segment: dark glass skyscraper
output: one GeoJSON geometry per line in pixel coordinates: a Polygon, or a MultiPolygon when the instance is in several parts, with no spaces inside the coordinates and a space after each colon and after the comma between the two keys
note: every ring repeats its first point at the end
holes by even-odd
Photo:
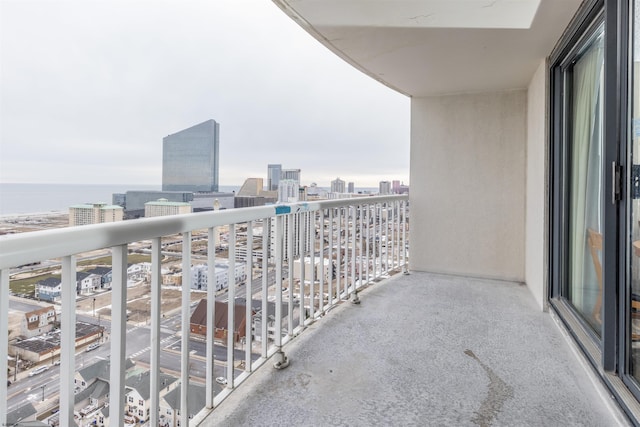
{"type": "Polygon", "coordinates": [[[163,138],[163,164],[162,191],[183,191],[206,192],[218,191],[219,180],[219,124],[212,119],[163,138]]]}

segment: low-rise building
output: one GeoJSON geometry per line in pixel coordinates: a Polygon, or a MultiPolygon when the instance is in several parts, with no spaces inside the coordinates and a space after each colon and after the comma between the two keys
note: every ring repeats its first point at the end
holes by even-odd
{"type": "MultiPolygon", "coordinates": [[[[159,404],[160,416],[159,427],[178,427],[181,409],[181,384],[180,384],[162,397],[159,404]]],[[[194,383],[189,383],[188,390],[188,412],[189,418],[195,415],[206,406],[205,397],[206,399],[205,387],[194,383]]]]}
{"type": "MultiPolygon", "coordinates": [[[[128,377],[125,381],[125,387],[126,391],[125,398],[125,414],[136,419],[139,425],[148,421],[150,417],[150,371],[146,371],[128,377]]],[[[160,399],[169,390],[171,385],[178,380],[174,377],[170,376],[161,372],[159,376],[160,399]]]]}
{"type": "Polygon", "coordinates": [[[55,302],[60,301],[61,297],[61,282],[60,278],[53,277],[49,277],[36,283],[35,288],[35,298],[42,301],[46,301],[55,302]]]}
{"type": "MultiPolygon", "coordinates": [[[[207,330],[207,299],[201,299],[191,316],[190,323],[190,330],[192,334],[206,336],[207,330]]],[[[228,329],[228,302],[215,301],[215,325],[214,338],[220,340],[226,340],[228,329]]],[[[234,342],[237,342],[246,335],[246,315],[245,304],[237,301],[234,308],[234,342]]]]}
{"type": "Polygon", "coordinates": [[[76,272],[76,290],[78,295],[85,295],[94,293],[101,288],[101,276],[92,273],[86,272],[76,272]]]}
{"type": "Polygon", "coordinates": [[[169,201],[165,198],[161,198],[155,201],[151,201],[144,204],[145,208],[145,217],[153,217],[192,213],[192,207],[190,203],[169,201]]]}
{"type": "Polygon", "coordinates": [[[124,210],[121,206],[113,205],[109,205],[105,203],[94,203],[92,204],[84,204],[74,205],[69,207],[69,225],[74,226],[94,224],[114,222],[123,220],[123,214],[124,210]]]}
{"type": "MultiPolygon", "coordinates": [[[[198,290],[208,290],[208,265],[204,264],[200,264],[192,267],[191,270],[191,288],[198,290]]],[[[228,288],[229,284],[228,276],[229,264],[222,262],[216,262],[215,269],[216,291],[228,288]]],[[[241,284],[247,279],[246,270],[246,264],[238,262],[235,265],[235,280],[236,284],[241,284]]]]}
{"type": "Polygon", "coordinates": [[[110,289],[112,281],[112,269],[108,267],[96,267],[85,272],[92,274],[100,275],[100,288],[105,289],[110,289]]]}
{"type": "Polygon", "coordinates": [[[50,332],[53,328],[56,321],[56,312],[54,306],[49,306],[26,313],[24,315],[21,322],[21,335],[27,338],[31,338],[42,334],[50,332]]]}

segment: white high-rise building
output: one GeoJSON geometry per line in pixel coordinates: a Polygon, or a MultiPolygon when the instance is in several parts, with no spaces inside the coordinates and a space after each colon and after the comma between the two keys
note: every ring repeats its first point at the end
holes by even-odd
{"type": "Polygon", "coordinates": [[[391,194],[391,182],[387,181],[380,181],[379,186],[379,194],[382,195],[387,195],[391,194]]]}
{"type": "Polygon", "coordinates": [[[281,179],[278,186],[278,202],[287,203],[293,203],[298,201],[299,191],[299,181],[294,180],[290,179],[281,179]]]}
{"type": "Polygon", "coordinates": [[[114,222],[123,220],[123,213],[124,209],[120,206],[114,205],[108,205],[105,203],[95,203],[91,204],[86,204],[74,205],[69,207],[69,226],[94,224],[114,222]]]}
{"type": "Polygon", "coordinates": [[[334,193],[345,193],[345,181],[341,180],[339,177],[335,180],[331,181],[331,192],[334,193]]]}

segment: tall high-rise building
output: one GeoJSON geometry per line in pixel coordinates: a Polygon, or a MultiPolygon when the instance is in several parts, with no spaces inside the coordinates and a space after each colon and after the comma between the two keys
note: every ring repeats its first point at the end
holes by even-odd
{"type": "Polygon", "coordinates": [[[392,183],[392,190],[394,194],[400,194],[400,181],[398,180],[393,180],[392,183]]]}
{"type": "Polygon", "coordinates": [[[339,177],[335,180],[331,181],[331,192],[334,193],[345,193],[345,181],[341,180],[339,177]]]}
{"type": "Polygon", "coordinates": [[[347,185],[347,192],[350,193],[355,193],[355,186],[354,182],[349,182],[347,185]]]}
{"type": "Polygon", "coordinates": [[[278,192],[278,202],[290,203],[297,202],[299,195],[299,182],[295,180],[289,179],[281,179],[279,183],[278,192]]]}
{"type": "Polygon", "coordinates": [[[298,182],[299,185],[300,183],[300,176],[301,170],[299,169],[281,169],[280,179],[282,180],[286,179],[290,180],[294,180],[298,182]]]}
{"type": "Polygon", "coordinates": [[[278,191],[278,185],[280,180],[282,169],[282,164],[268,164],[267,187],[267,191],[278,191]]]}
{"type": "Polygon", "coordinates": [[[379,186],[379,194],[382,195],[387,195],[391,194],[391,182],[387,181],[380,181],[379,186]]]}
{"type": "Polygon", "coordinates": [[[169,191],[217,192],[219,183],[219,124],[212,119],[163,138],[163,162],[162,191],[169,191]]]}

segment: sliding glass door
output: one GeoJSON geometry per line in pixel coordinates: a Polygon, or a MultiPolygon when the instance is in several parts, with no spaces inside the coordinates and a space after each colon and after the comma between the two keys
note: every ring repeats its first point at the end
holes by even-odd
{"type": "Polygon", "coordinates": [[[567,58],[562,69],[564,92],[564,142],[566,193],[565,199],[567,226],[565,246],[566,250],[566,296],[576,310],[597,335],[601,335],[602,315],[602,272],[603,220],[602,216],[603,190],[603,76],[604,59],[603,42],[604,28],[600,23],[567,58]]]}

